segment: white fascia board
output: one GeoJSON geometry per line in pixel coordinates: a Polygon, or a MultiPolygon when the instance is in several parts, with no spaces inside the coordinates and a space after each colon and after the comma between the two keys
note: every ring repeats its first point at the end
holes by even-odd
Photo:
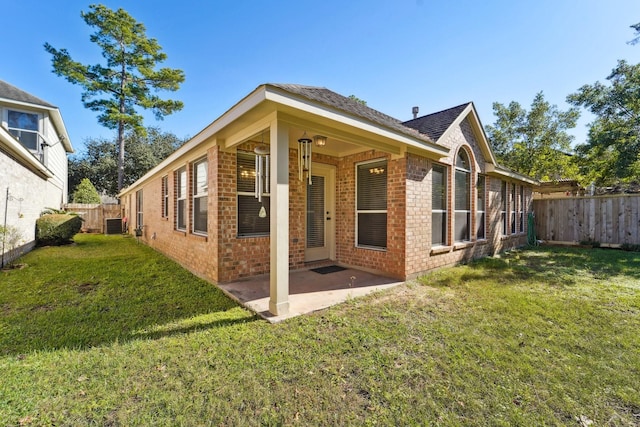
{"type": "Polygon", "coordinates": [[[54,176],[50,170],[48,169],[33,156],[30,151],[23,146],[4,128],[0,126],[0,142],[5,148],[9,152],[21,160],[21,163],[34,172],[46,178],[53,178],[54,176]]]}
{"type": "Polygon", "coordinates": [[[488,174],[509,178],[528,183],[528,184],[536,186],[540,185],[539,181],[534,179],[530,177],[516,172],[501,166],[492,164],[486,164],[486,170],[488,174]]]}
{"type": "MultiPolygon", "coordinates": [[[[32,110],[45,110],[49,112],[52,121],[57,131],[58,137],[65,148],[67,153],[73,153],[74,151],[71,143],[59,109],[55,107],[51,107],[38,104],[29,103],[5,98],[0,98],[0,103],[11,104],[20,107],[26,107],[32,110]]],[[[58,141],[53,141],[52,144],[56,142],[58,141]]]]}
{"type": "Polygon", "coordinates": [[[201,143],[214,135],[231,123],[265,100],[264,91],[264,85],[259,87],[228,110],[221,116],[193,137],[186,143],[149,171],[130,186],[122,190],[118,195],[120,197],[130,191],[144,181],[153,176],[166,167],[178,159],[192,150],[201,143]]]}
{"type": "Polygon", "coordinates": [[[50,113],[50,116],[55,127],[58,132],[58,136],[67,153],[75,153],[72,145],[59,109],[55,108],[56,109],[49,109],[50,113]]]}
{"type": "Polygon", "coordinates": [[[471,101],[440,137],[439,139],[444,141],[453,130],[470,114],[473,116],[473,121],[472,126],[477,128],[477,131],[480,135],[480,141],[477,141],[484,147],[480,147],[482,151],[489,155],[489,161],[494,164],[497,164],[495,156],[491,147],[473,103],[471,101]]]}
{"type": "Polygon", "coordinates": [[[330,109],[329,107],[322,106],[308,100],[300,98],[283,91],[272,88],[267,88],[266,95],[266,99],[274,102],[283,105],[331,120],[343,123],[349,126],[356,128],[391,139],[410,147],[435,154],[441,156],[446,156],[449,151],[447,148],[427,143],[393,131],[386,128],[381,125],[375,125],[363,119],[330,109]]]}

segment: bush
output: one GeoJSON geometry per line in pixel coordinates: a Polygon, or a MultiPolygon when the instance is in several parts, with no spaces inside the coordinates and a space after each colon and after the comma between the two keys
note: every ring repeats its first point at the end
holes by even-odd
{"type": "Polygon", "coordinates": [[[82,223],[82,219],[78,215],[64,214],[45,214],[36,221],[36,240],[39,245],[63,245],[71,242],[74,235],[80,231],[82,223]]]}
{"type": "Polygon", "coordinates": [[[625,251],[636,252],[640,252],[640,244],[633,244],[625,243],[621,245],[621,249],[625,251]]]}

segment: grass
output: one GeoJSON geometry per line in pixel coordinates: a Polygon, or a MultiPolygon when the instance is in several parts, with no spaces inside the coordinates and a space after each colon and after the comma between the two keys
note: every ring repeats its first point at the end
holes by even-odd
{"type": "Polygon", "coordinates": [[[415,282],[276,325],[265,323],[227,299],[217,288],[193,276],[150,249],[122,237],[79,235],[75,246],[37,249],[21,259],[28,267],[0,273],[0,425],[540,425],[640,425],[640,253],[598,249],[540,248],[513,252],[454,268],[442,269],[415,282]]]}

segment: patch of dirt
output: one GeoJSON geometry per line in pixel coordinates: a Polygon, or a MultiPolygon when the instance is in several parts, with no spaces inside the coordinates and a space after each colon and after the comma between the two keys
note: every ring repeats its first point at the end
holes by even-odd
{"type": "Polygon", "coordinates": [[[0,313],[2,313],[2,315],[9,315],[13,310],[9,304],[4,304],[0,305],[0,313]]]}
{"type": "Polygon", "coordinates": [[[84,295],[89,293],[95,291],[95,290],[99,284],[99,282],[87,282],[81,284],[77,286],[77,290],[79,293],[84,295]]]}
{"type": "Polygon", "coordinates": [[[26,267],[27,267],[27,264],[21,263],[20,264],[16,264],[4,265],[6,266],[2,268],[2,272],[3,271],[21,270],[26,267]]]}
{"type": "Polygon", "coordinates": [[[38,305],[31,308],[31,311],[36,312],[46,312],[54,310],[54,308],[52,305],[46,304],[42,304],[44,305],[38,305]]]}

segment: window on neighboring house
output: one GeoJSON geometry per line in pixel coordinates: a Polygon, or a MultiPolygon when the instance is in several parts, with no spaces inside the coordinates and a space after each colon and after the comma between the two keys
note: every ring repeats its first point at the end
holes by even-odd
{"type": "Polygon", "coordinates": [[[41,149],[39,141],[40,139],[38,134],[39,130],[39,115],[36,113],[32,113],[20,111],[8,110],[7,113],[7,123],[9,132],[18,139],[23,146],[35,154],[39,154],[41,149]]]}
{"type": "Polygon", "coordinates": [[[485,228],[485,205],[486,195],[485,191],[486,185],[486,177],[483,175],[478,175],[477,178],[476,191],[477,189],[476,212],[476,239],[486,239],[485,228]]]}
{"type": "Polygon", "coordinates": [[[511,203],[510,210],[511,216],[510,214],[511,233],[515,235],[516,229],[516,211],[517,205],[516,184],[512,182],[511,187],[511,203]]]}
{"type": "Polygon", "coordinates": [[[140,229],[142,228],[144,224],[143,219],[143,192],[144,191],[140,190],[136,192],[136,228],[140,229]]]}
{"type": "Polygon", "coordinates": [[[454,220],[455,234],[455,242],[470,241],[471,221],[471,168],[468,155],[464,149],[460,149],[456,160],[455,179],[455,216],[454,220]]]}
{"type": "Polygon", "coordinates": [[[447,227],[447,168],[441,165],[435,164],[432,167],[432,245],[446,245],[447,227]]]}
{"type": "Polygon", "coordinates": [[[168,176],[163,176],[162,179],[162,218],[168,218],[169,214],[169,203],[168,180],[168,176]]]}
{"type": "Polygon", "coordinates": [[[268,236],[270,231],[270,194],[264,192],[266,189],[266,183],[264,179],[263,195],[260,202],[256,196],[255,188],[256,168],[256,156],[254,153],[237,151],[237,199],[238,221],[238,236],[244,237],[249,236],[268,236]],[[262,211],[265,215],[259,215],[262,211]]]}
{"type": "Polygon", "coordinates": [[[507,185],[506,181],[501,181],[501,212],[502,234],[507,236],[507,201],[508,203],[507,194],[507,185]]]}
{"type": "Polygon", "coordinates": [[[524,231],[524,223],[525,201],[525,197],[524,186],[520,185],[520,193],[519,224],[519,230],[522,234],[524,231]]]}
{"type": "Polygon", "coordinates": [[[387,160],[356,164],[356,218],[357,226],[356,245],[362,248],[387,249],[387,160]]]}
{"type": "Polygon", "coordinates": [[[207,234],[208,206],[208,166],[207,159],[206,158],[196,161],[193,165],[193,233],[207,234]]]}
{"type": "Polygon", "coordinates": [[[176,173],[176,213],[175,215],[176,219],[176,229],[182,231],[186,231],[187,205],[187,171],[186,167],[181,167],[176,173]]]}

